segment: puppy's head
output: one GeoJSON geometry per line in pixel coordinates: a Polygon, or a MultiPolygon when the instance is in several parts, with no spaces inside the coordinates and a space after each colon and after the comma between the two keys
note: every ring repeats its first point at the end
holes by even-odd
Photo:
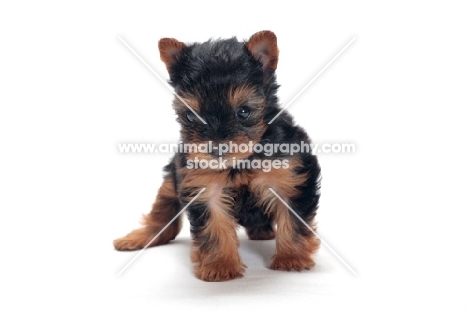
{"type": "MultiPolygon", "coordinates": [[[[241,144],[256,143],[260,140],[266,129],[265,115],[267,106],[276,93],[275,71],[278,60],[278,51],[275,33],[268,31],[264,31],[254,34],[247,42],[240,42],[235,38],[224,40],[209,41],[202,43],[186,44],[172,38],[164,38],[159,41],[159,48],[161,59],[165,64],[170,76],[170,83],[174,88],[177,95],[174,100],[174,106],[181,128],[182,142],[188,144],[205,144],[211,141],[214,146],[231,142],[237,145],[241,144]]],[[[227,157],[246,158],[250,156],[251,152],[237,152],[232,150],[223,156],[227,157]]],[[[187,158],[209,158],[220,154],[209,154],[197,152],[191,152],[187,158]]]]}

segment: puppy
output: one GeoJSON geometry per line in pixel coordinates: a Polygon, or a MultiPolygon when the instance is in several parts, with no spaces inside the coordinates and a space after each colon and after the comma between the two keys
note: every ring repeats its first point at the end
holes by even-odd
{"type": "Polygon", "coordinates": [[[159,41],[160,56],[170,74],[170,82],[177,94],[173,103],[181,128],[180,134],[184,152],[177,153],[166,167],[164,180],[149,214],[144,216],[143,226],[114,241],[115,248],[122,251],[142,249],[158,234],[149,246],[163,245],[174,239],[181,230],[181,215],[164,230],[160,231],[185,207],[190,222],[193,241],[191,259],[195,266],[195,276],[204,281],[224,281],[244,276],[245,267],[238,252],[239,243],[236,231],[239,225],[245,227],[248,237],[253,240],[276,239],[276,250],[269,268],[276,270],[291,270],[300,271],[315,266],[312,257],[319,247],[321,241],[297,216],[315,229],[314,222],[320,195],[320,169],[317,159],[309,150],[291,153],[285,146],[311,144],[305,131],[294,123],[288,112],[282,112],[272,123],[268,124],[280,111],[277,95],[276,71],[279,51],[275,34],[270,31],[262,31],[255,34],[247,41],[240,42],[236,38],[187,44],[172,38],[164,38],[159,41]],[[195,148],[202,145],[210,148],[195,148]],[[278,199],[277,194],[287,205],[278,199]]]}

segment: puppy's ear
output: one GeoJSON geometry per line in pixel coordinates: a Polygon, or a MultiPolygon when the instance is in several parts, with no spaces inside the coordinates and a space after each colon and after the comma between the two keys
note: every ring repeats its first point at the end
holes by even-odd
{"type": "Polygon", "coordinates": [[[171,72],[171,68],[176,62],[181,53],[187,46],[183,43],[173,38],[163,38],[159,40],[158,45],[161,60],[164,62],[169,73],[171,72]]]}
{"type": "Polygon", "coordinates": [[[263,69],[266,70],[266,69],[275,70],[277,66],[278,60],[279,51],[277,45],[277,40],[276,36],[273,32],[269,31],[260,31],[251,36],[251,37],[246,44],[248,51],[258,60],[263,64],[263,69]]]}

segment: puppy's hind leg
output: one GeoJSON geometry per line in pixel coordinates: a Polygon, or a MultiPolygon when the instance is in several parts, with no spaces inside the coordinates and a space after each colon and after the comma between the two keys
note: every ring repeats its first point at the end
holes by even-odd
{"type": "Polygon", "coordinates": [[[246,232],[250,240],[271,240],[275,238],[275,230],[272,224],[273,223],[270,223],[263,226],[260,226],[246,227],[246,232]]]}
{"type": "Polygon", "coordinates": [[[163,228],[180,212],[181,206],[176,191],[175,185],[172,176],[167,176],[159,190],[159,191],[150,213],[144,216],[142,221],[143,227],[132,231],[124,237],[114,240],[114,246],[116,250],[124,251],[125,250],[135,250],[144,248],[155,236],[159,234],[158,238],[151,242],[149,246],[153,246],[165,244],[174,239],[181,230],[182,220],[181,216],[174,220],[170,226],[160,233],[163,228]]]}

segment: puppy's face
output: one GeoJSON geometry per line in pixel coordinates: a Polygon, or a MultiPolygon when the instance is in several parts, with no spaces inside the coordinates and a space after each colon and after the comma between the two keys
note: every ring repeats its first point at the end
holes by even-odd
{"type": "MultiPolygon", "coordinates": [[[[170,77],[170,82],[175,89],[177,95],[174,101],[174,106],[181,128],[182,142],[188,144],[208,144],[210,141],[215,148],[218,144],[255,144],[260,140],[266,129],[265,114],[267,102],[266,97],[269,92],[270,83],[264,83],[269,79],[273,79],[278,57],[278,49],[276,43],[276,37],[272,32],[264,31],[255,34],[246,42],[240,42],[235,39],[212,41],[187,45],[174,39],[165,38],[159,41],[159,48],[162,61],[166,64],[170,77]]],[[[216,150],[211,154],[204,152],[191,152],[186,156],[190,159],[206,159],[220,156],[220,152],[216,150]]],[[[242,152],[238,150],[232,149],[221,155],[227,158],[235,157],[241,159],[249,157],[252,152],[242,152]]]]}

